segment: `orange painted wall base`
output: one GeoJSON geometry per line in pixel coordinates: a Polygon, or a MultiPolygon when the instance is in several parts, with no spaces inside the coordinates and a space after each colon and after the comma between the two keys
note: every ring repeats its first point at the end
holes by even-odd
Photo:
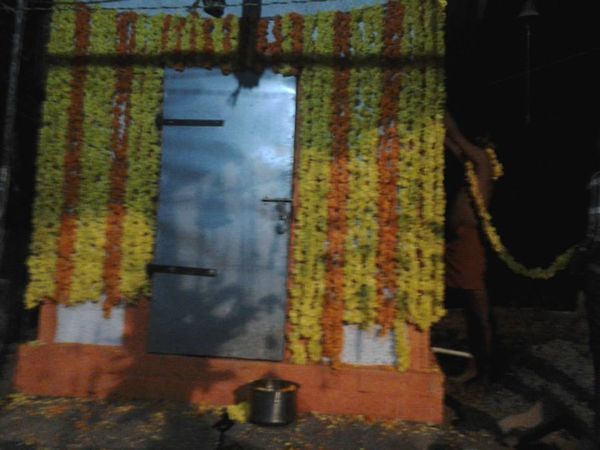
{"type": "Polygon", "coordinates": [[[413,353],[410,370],[402,374],[386,368],[346,367],[335,369],[319,365],[301,365],[256,361],[146,354],[144,349],[145,327],[147,316],[147,306],[129,309],[126,324],[125,345],[121,347],[77,344],[60,344],[49,342],[53,336],[52,305],[45,305],[41,315],[49,323],[40,325],[39,338],[43,342],[35,345],[22,345],[19,349],[14,382],[16,390],[33,395],[89,397],[103,398],[118,397],[156,399],[171,399],[213,405],[232,404],[241,398],[243,386],[252,381],[267,376],[274,376],[298,382],[301,386],[298,392],[298,410],[334,414],[357,414],[382,419],[399,419],[432,423],[441,423],[443,419],[443,375],[437,366],[429,348],[428,334],[411,330],[413,353]]]}

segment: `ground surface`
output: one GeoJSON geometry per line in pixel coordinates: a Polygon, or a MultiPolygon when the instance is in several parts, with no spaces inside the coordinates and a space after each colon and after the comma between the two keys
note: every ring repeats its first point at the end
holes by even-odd
{"type": "MultiPolygon", "coordinates": [[[[592,387],[591,361],[587,346],[587,325],[583,311],[555,312],[538,309],[518,309],[504,308],[496,310],[500,340],[505,356],[504,369],[496,381],[487,387],[459,384],[449,380],[447,385],[446,422],[442,427],[402,422],[372,422],[359,417],[341,417],[302,415],[294,424],[282,427],[262,427],[250,424],[235,424],[225,435],[225,448],[251,450],[286,449],[367,449],[371,450],[424,449],[495,449],[516,447],[501,442],[498,420],[526,410],[540,398],[559,419],[550,427],[526,434],[519,448],[583,449],[582,441],[589,431],[592,416],[590,406],[592,387]]],[[[219,418],[217,412],[175,402],[98,401],[77,399],[30,398],[11,391],[9,381],[13,357],[9,354],[5,361],[0,382],[0,449],[218,449],[219,432],[212,426],[219,418]]],[[[433,345],[455,349],[465,349],[464,324],[460,310],[451,310],[447,317],[433,330],[433,345]]],[[[450,374],[459,372],[465,360],[455,357],[440,357],[441,366],[450,374]]]]}

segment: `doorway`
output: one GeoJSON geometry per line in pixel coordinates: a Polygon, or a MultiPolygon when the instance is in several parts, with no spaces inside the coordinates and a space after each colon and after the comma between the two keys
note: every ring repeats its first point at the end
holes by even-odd
{"type": "Polygon", "coordinates": [[[187,69],[183,71],[167,70],[165,74],[165,92],[162,122],[162,152],[155,255],[152,266],[152,296],[148,346],[149,352],[270,360],[283,360],[287,269],[296,105],[296,80],[266,70],[259,77],[253,74],[223,75],[220,70],[187,69]]]}

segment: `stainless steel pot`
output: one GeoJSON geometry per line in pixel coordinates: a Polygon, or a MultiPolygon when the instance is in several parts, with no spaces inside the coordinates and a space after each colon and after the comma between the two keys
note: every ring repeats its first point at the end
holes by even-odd
{"type": "Polygon", "coordinates": [[[251,383],[250,418],[251,422],[262,425],[283,425],[288,424],[294,421],[296,417],[296,395],[299,385],[290,381],[278,379],[260,379],[251,383]]]}

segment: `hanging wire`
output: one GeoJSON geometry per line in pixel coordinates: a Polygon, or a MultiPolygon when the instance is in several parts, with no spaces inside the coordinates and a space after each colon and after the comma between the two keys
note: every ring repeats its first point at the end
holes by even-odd
{"type": "MultiPolygon", "coordinates": [[[[589,50],[582,51],[550,62],[549,63],[534,67],[530,69],[531,73],[539,72],[553,67],[562,64],[566,63],[574,59],[580,58],[591,54],[600,52],[600,47],[598,48],[593,48],[589,50]]],[[[491,81],[486,86],[494,86],[502,83],[520,78],[526,76],[526,71],[519,71],[519,72],[512,74],[502,78],[491,81]]]]}
{"type": "MultiPolygon", "coordinates": [[[[57,10],[62,11],[67,10],[72,10],[81,5],[107,4],[114,3],[120,3],[127,0],[91,0],[85,3],[67,2],[54,3],[54,6],[29,6],[24,10],[31,11],[50,11],[57,10]]],[[[354,3],[353,1],[341,0],[276,0],[269,2],[261,2],[259,6],[288,5],[302,4],[337,3],[354,3]]],[[[119,7],[112,7],[106,8],[113,10],[131,11],[154,10],[190,10],[190,5],[158,5],[155,6],[119,7]]],[[[260,3],[235,3],[233,4],[225,4],[224,7],[229,8],[245,6],[258,6],[260,3]]],[[[3,9],[15,12],[15,8],[0,1],[0,5],[3,9]]]]}
{"type": "Polygon", "coordinates": [[[117,3],[121,3],[127,0],[88,0],[84,2],[71,2],[73,1],[66,2],[62,2],[58,1],[53,3],[54,6],[58,6],[63,5],[73,6],[77,4],[84,4],[88,5],[93,4],[102,4],[117,3]]]}

